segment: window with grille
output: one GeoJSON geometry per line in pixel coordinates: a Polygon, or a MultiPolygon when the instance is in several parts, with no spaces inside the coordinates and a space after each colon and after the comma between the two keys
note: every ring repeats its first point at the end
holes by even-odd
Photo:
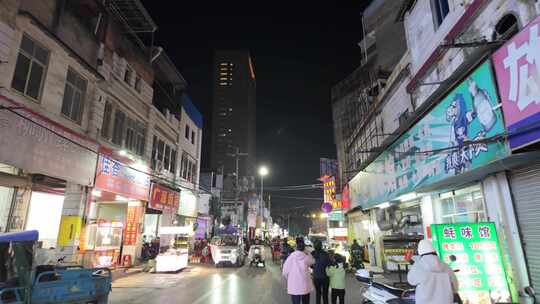
{"type": "Polygon", "coordinates": [[[118,145],[122,145],[124,133],[126,116],[122,111],[118,110],[117,110],[115,114],[114,125],[112,140],[113,143],[118,145]]]}
{"type": "Polygon", "coordinates": [[[136,74],[135,79],[134,87],[137,92],[140,93],[141,93],[141,84],[142,80],[140,75],[136,74]]]}
{"type": "Polygon", "coordinates": [[[432,8],[434,15],[434,19],[436,23],[436,26],[439,27],[442,23],[449,12],[449,5],[448,0],[432,0],[432,8]]]}
{"type": "Polygon", "coordinates": [[[85,97],[87,85],[87,81],[71,68],[69,68],[67,73],[66,82],[61,110],[62,114],[74,121],[80,123],[82,115],[83,110],[83,106],[85,97]]]}
{"type": "Polygon", "coordinates": [[[170,155],[171,149],[169,145],[165,145],[165,151],[163,163],[164,164],[164,168],[165,170],[169,170],[170,168],[170,155]]]}
{"type": "Polygon", "coordinates": [[[103,123],[102,122],[101,136],[107,139],[111,138],[110,137],[111,121],[113,108],[111,102],[107,101],[104,108],[103,123]]]}
{"type": "Polygon", "coordinates": [[[133,72],[134,73],[132,68],[128,66],[127,65],[125,70],[124,77],[124,81],[129,85],[131,85],[131,80],[133,76],[133,72]]]}
{"type": "Polygon", "coordinates": [[[49,57],[49,51],[35,42],[25,34],[22,39],[16,63],[14,75],[12,81],[12,88],[34,99],[39,100],[44,80],[49,57]]]}

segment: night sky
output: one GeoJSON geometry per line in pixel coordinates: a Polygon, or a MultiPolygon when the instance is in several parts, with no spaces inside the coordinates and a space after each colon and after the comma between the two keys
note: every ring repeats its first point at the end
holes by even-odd
{"type": "MultiPolygon", "coordinates": [[[[345,1],[269,1],[182,1],[173,2],[143,0],[143,3],[158,26],[155,44],[164,48],[188,82],[188,92],[207,121],[211,119],[212,77],[211,73],[212,53],[214,49],[249,49],[254,63],[257,85],[257,161],[270,167],[270,174],[265,180],[265,185],[274,186],[295,185],[316,183],[319,173],[319,157],[336,158],[333,136],[330,96],[330,88],[359,66],[360,50],[356,43],[361,40],[362,34],[360,13],[369,0],[345,1]]],[[[275,197],[271,200],[275,209],[308,204],[311,209],[318,209],[321,202],[284,199],[275,197]]],[[[322,196],[321,192],[274,193],[276,195],[311,197],[322,196]]],[[[208,160],[205,155],[202,166],[207,166],[208,160]]],[[[210,136],[210,130],[204,130],[206,136],[210,136]]]]}

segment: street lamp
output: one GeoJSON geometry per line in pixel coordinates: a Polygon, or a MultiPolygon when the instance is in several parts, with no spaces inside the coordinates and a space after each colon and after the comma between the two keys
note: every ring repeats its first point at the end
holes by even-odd
{"type": "Polygon", "coordinates": [[[268,169],[266,166],[262,166],[259,168],[259,172],[258,172],[261,178],[261,192],[260,196],[261,202],[261,219],[263,216],[264,208],[263,191],[264,187],[263,189],[264,184],[263,181],[265,176],[268,175],[268,169]]]}

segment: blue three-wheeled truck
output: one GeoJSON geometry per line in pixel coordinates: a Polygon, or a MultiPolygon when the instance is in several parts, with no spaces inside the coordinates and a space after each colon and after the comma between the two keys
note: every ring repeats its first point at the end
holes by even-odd
{"type": "Polygon", "coordinates": [[[38,238],[38,231],[25,231],[21,232],[0,234],[0,304],[9,303],[28,303],[32,304],[57,303],[107,303],[112,281],[111,272],[108,268],[85,268],[78,266],[36,265],[35,255],[38,238]]]}

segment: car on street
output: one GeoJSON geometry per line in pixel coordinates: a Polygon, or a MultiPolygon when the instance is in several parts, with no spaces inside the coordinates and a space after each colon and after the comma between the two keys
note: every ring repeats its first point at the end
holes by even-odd
{"type": "Polygon", "coordinates": [[[213,237],[210,245],[212,258],[216,267],[223,266],[234,266],[239,267],[243,265],[245,261],[245,256],[244,245],[241,238],[235,234],[225,234],[213,237]]]}

